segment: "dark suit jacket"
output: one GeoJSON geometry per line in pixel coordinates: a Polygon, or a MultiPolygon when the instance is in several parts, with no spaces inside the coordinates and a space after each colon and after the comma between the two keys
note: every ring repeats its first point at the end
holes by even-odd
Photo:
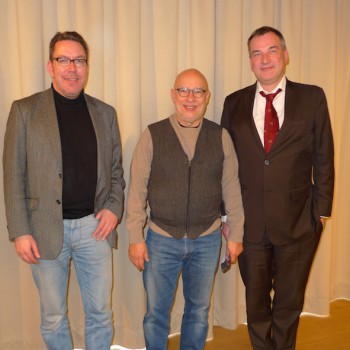
{"type": "Polygon", "coordinates": [[[222,117],[222,124],[230,133],[236,149],[239,163],[239,176],[241,184],[243,202],[245,213],[245,227],[244,240],[255,242],[261,242],[265,229],[272,243],[279,245],[287,244],[304,239],[308,236],[322,231],[320,216],[331,216],[334,179],[333,148],[333,141],[328,109],[324,92],[321,88],[309,85],[294,83],[287,80],[285,100],[285,113],[284,122],[270,152],[266,155],[255,125],[252,114],[256,88],[256,84],[233,93],[226,98],[222,117]]]}
{"type": "MultiPolygon", "coordinates": [[[[9,235],[11,241],[20,235],[32,234],[37,242],[42,259],[55,259],[61,251],[63,240],[62,191],[62,161],[60,137],[52,89],[49,89],[13,103],[7,123],[3,156],[5,205],[9,235]]],[[[122,215],[124,198],[123,192],[125,185],[121,160],[121,145],[115,109],[108,105],[90,96],[85,95],[87,104],[96,135],[98,155],[98,175],[95,199],[95,214],[103,208],[110,209],[120,220],[122,215]]],[[[109,235],[108,240],[112,246],[116,248],[117,234],[115,230],[109,235]]]]}

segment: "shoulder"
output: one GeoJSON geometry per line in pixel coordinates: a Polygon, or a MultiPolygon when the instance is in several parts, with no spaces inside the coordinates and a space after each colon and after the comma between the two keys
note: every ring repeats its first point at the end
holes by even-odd
{"type": "Polygon", "coordinates": [[[216,135],[217,135],[218,138],[222,139],[223,127],[215,122],[204,118],[203,121],[202,130],[210,137],[216,135]]]}
{"type": "Polygon", "coordinates": [[[298,104],[310,110],[311,109],[319,108],[321,105],[321,108],[327,108],[327,99],[324,90],[320,87],[315,85],[299,83],[294,82],[287,80],[286,89],[286,103],[294,104],[298,100],[298,104]]]}
{"type": "Polygon", "coordinates": [[[45,101],[44,102],[50,99],[52,99],[53,102],[53,96],[51,88],[43,91],[35,93],[29,96],[14,101],[13,104],[17,104],[21,106],[22,107],[30,107],[34,105],[43,101],[45,101]]]}
{"type": "Polygon", "coordinates": [[[320,86],[309,84],[294,82],[287,79],[286,88],[286,93],[290,92],[291,91],[298,93],[306,93],[310,94],[319,93],[324,94],[324,92],[322,88],[320,86]]]}
{"type": "Polygon", "coordinates": [[[227,103],[241,98],[253,93],[255,93],[256,87],[256,83],[254,83],[254,84],[238,90],[228,95],[225,99],[225,103],[227,103]]]}
{"type": "Polygon", "coordinates": [[[167,125],[171,124],[170,123],[170,118],[165,118],[165,119],[152,123],[148,125],[148,128],[152,128],[161,127],[167,125]]]}
{"type": "Polygon", "coordinates": [[[147,128],[151,133],[160,132],[163,130],[167,129],[172,126],[169,118],[167,118],[153,123],[147,126],[149,127],[147,128]]]}
{"type": "Polygon", "coordinates": [[[208,128],[220,130],[222,130],[222,126],[213,121],[212,121],[208,119],[204,118],[203,121],[203,126],[207,127],[208,128]]]}

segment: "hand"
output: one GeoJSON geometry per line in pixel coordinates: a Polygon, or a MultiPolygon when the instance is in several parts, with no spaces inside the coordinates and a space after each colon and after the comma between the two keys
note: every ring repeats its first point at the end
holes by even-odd
{"type": "Polygon", "coordinates": [[[324,229],[326,222],[326,218],[324,217],[320,217],[320,220],[324,229]]]}
{"type": "Polygon", "coordinates": [[[130,260],[139,271],[143,271],[145,267],[145,261],[149,262],[148,250],[147,246],[145,242],[140,242],[142,243],[131,243],[129,246],[129,258],[130,260]]]}
{"type": "Polygon", "coordinates": [[[237,259],[238,256],[242,253],[243,249],[243,244],[240,242],[234,242],[228,241],[226,247],[226,253],[230,255],[232,264],[236,263],[237,259]]]}
{"type": "Polygon", "coordinates": [[[32,235],[29,234],[17,237],[14,241],[15,247],[17,254],[21,259],[27,263],[32,264],[39,264],[38,258],[39,259],[40,258],[40,254],[35,240],[32,235]]]}
{"type": "Polygon", "coordinates": [[[118,223],[118,219],[116,215],[114,213],[107,209],[103,209],[96,214],[96,219],[100,221],[99,222],[98,225],[96,229],[93,233],[93,237],[97,240],[105,240],[112,231],[117,225],[118,223]]]}

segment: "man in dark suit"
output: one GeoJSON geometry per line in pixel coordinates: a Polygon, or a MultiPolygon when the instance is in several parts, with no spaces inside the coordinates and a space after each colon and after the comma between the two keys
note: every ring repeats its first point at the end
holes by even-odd
{"type": "Polygon", "coordinates": [[[251,68],[258,80],[255,84],[233,93],[226,98],[222,118],[222,124],[230,133],[236,149],[239,163],[239,172],[245,216],[244,249],[239,259],[240,270],[246,290],[247,317],[250,340],[255,350],[268,350],[272,349],[285,350],[295,349],[296,336],[299,319],[303,306],[305,290],[312,263],[326,219],[331,215],[334,176],[332,132],[325,94],[319,87],[291,82],[285,78],[285,68],[289,58],[284,38],[278,30],[270,27],[262,27],[253,32],[248,41],[251,68]],[[269,102],[270,97],[263,97],[276,92],[272,106],[269,102]],[[269,131],[269,125],[278,129],[269,131]],[[273,289],[274,295],[272,301],[270,294],[273,289]]]}
{"type": "Polygon", "coordinates": [[[110,350],[113,334],[113,323],[111,307],[112,271],[112,247],[116,247],[116,227],[122,216],[125,185],[121,160],[121,145],[115,109],[83,92],[88,76],[88,46],[82,36],[75,32],[56,33],[50,43],[50,56],[47,68],[52,80],[51,88],[13,103],[7,124],[3,157],[5,206],[10,240],[14,243],[18,256],[31,265],[32,273],[40,295],[41,313],[41,331],[48,350],[72,350],[73,346],[67,318],[67,291],[70,261],[73,260],[81,292],[85,314],[85,350],[110,350]]]}

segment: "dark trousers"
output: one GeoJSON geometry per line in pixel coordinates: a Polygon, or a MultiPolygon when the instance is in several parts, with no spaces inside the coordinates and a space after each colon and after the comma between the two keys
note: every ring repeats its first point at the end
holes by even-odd
{"type": "Polygon", "coordinates": [[[303,307],[305,290],[312,263],[320,238],[320,234],[311,234],[307,240],[286,245],[278,246],[272,244],[266,234],[261,243],[256,244],[244,241],[244,251],[239,257],[239,265],[242,278],[246,288],[246,300],[248,329],[250,340],[254,350],[290,350],[295,349],[296,337],[300,314],[303,307]]]}

